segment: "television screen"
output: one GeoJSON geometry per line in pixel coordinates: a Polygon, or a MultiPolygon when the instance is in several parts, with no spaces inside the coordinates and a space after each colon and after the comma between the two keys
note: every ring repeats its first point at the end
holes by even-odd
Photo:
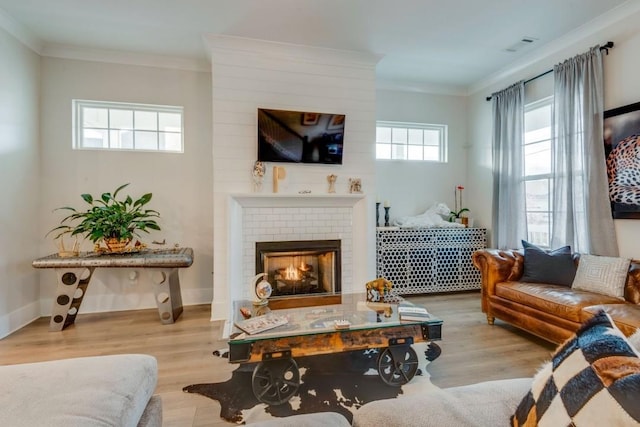
{"type": "Polygon", "coordinates": [[[258,109],[258,160],[269,162],[289,162],[327,164],[342,164],[345,115],[310,112],[301,112],[267,109],[258,109]]]}

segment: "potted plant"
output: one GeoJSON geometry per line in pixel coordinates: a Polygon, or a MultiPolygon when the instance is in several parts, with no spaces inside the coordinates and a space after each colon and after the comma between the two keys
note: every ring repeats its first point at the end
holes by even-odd
{"type": "Polygon", "coordinates": [[[48,234],[58,231],[57,239],[67,234],[74,236],[83,236],[90,239],[100,249],[99,243],[104,242],[109,252],[124,252],[134,236],[139,236],[139,232],[149,232],[149,230],[161,230],[154,218],[159,218],[159,213],[154,210],[144,208],[152,198],[152,193],[147,193],[134,201],[130,195],[122,200],[117,199],[118,192],[130,184],[124,184],[116,189],[113,193],[103,193],[98,199],[89,194],[81,194],[82,199],[91,206],[86,210],[82,211],[67,206],[56,209],[71,211],[71,214],[61,220],[61,225],[51,230],[48,234]]]}
{"type": "Polygon", "coordinates": [[[449,218],[449,222],[458,222],[462,223],[466,226],[468,221],[467,217],[462,215],[466,212],[470,212],[469,208],[462,208],[462,192],[465,188],[461,185],[457,185],[455,189],[454,194],[455,210],[451,211],[449,218]]]}

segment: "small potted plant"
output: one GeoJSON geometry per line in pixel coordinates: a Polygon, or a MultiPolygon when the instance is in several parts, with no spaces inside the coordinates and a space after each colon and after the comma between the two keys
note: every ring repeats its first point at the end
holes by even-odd
{"type": "Polygon", "coordinates": [[[449,218],[449,222],[458,222],[463,224],[466,226],[468,223],[468,218],[462,215],[466,212],[470,212],[469,208],[462,208],[462,192],[465,188],[461,185],[457,185],[455,189],[454,194],[455,210],[451,211],[449,218]]]}
{"type": "Polygon", "coordinates": [[[130,184],[124,184],[116,189],[113,193],[103,193],[98,199],[89,194],[81,194],[82,199],[90,206],[87,210],[81,211],[69,206],[59,208],[56,210],[68,210],[72,213],[61,220],[61,225],[51,230],[48,234],[58,231],[55,240],[67,234],[77,237],[79,235],[88,238],[96,245],[96,249],[105,250],[99,246],[102,241],[106,246],[106,251],[113,252],[121,252],[126,251],[134,236],[139,236],[139,232],[148,232],[152,230],[161,230],[154,218],[159,218],[159,213],[154,210],[144,208],[152,198],[152,193],[147,193],[134,201],[130,195],[122,200],[117,199],[118,192],[130,184]]]}

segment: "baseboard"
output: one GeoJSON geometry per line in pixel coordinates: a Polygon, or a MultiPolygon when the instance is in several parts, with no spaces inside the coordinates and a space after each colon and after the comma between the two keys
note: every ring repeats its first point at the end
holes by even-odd
{"type": "Polygon", "coordinates": [[[10,313],[0,317],[0,339],[4,338],[9,335],[41,317],[40,305],[40,301],[35,301],[10,313]]]}
{"type": "MultiPolygon", "coordinates": [[[[109,294],[91,295],[90,290],[83,300],[79,312],[80,314],[87,313],[96,313],[116,311],[122,311],[157,308],[154,295],[152,292],[121,295],[109,294]]],[[[211,304],[213,290],[210,288],[198,288],[196,289],[185,289],[181,290],[183,306],[207,304],[211,304]]],[[[40,316],[50,316],[53,302],[53,297],[49,297],[40,299],[40,316]]]]}

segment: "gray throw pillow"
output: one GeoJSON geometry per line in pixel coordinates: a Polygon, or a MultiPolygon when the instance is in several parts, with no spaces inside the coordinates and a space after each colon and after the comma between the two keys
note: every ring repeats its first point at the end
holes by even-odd
{"type": "Polygon", "coordinates": [[[524,251],[523,276],[520,281],[525,282],[529,282],[553,284],[571,287],[576,273],[576,266],[572,255],[570,245],[553,250],[548,251],[522,240],[524,251]]]}

